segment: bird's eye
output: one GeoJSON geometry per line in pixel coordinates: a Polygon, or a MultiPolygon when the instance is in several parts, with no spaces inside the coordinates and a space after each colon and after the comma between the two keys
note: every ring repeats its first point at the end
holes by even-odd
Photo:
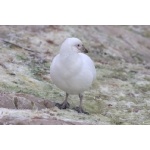
{"type": "Polygon", "coordinates": [[[77,46],[79,47],[81,45],[78,44],[77,46]]]}

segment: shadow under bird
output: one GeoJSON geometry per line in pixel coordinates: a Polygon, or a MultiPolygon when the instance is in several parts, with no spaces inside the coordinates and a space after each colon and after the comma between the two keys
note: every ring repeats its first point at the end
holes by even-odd
{"type": "Polygon", "coordinates": [[[89,89],[93,82],[96,77],[96,72],[94,64],[90,57],[83,53],[88,53],[87,49],[86,49],[81,41],[77,38],[72,37],[74,38],[67,38],[62,44],[60,48],[59,54],[56,55],[53,60],[50,67],[50,75],[53,82],[57,87],[66,92],[66,96],[64,102],[60,104],[56,102],[56,106],[61,109],[64,109],[69,108],[70,104],[68,102],[68,96],[71,95],[79,95],[80,101],[79,107],[75,107],[74,110],[75,110],[79,113],[82,113],[89,114],[83,110],[82,104],[83,96],[83,92],[89,89]]]}

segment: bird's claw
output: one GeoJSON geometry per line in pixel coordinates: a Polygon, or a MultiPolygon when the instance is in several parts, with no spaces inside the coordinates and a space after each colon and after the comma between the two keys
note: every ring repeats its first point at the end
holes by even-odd
{"type": "Polygon", "coordinates": [[[59,103],[57,103],[54,105],[60,109],[66,109],[70,107],[70,105],[67,101],[67,104],[66,102],[61,104],[59,103]]]}
{"type": "Polygon", "coordinates": [[[85,111],[81,108],[79,107],[74,107],[76,108],[72,108],[79,113],[83,113],[89,115],[89,113],[85,111]]]}

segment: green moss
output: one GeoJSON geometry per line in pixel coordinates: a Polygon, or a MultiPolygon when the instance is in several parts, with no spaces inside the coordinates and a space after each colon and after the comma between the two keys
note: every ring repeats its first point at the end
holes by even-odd
{"type": "Polygon", "coordinates": [[[150,77],[145,77],[144,79],[148,81],[150,81],[150,77]]]}
{"type": "Polygon", "coordinates": [[[112,78],[119,79],[123,81],[127,81],[128,80],[128,76],[127,73],[119,71],[117,72],[118,71],[114,71],[114,72],[108,75],[104,75],[104,77],[108,78],[112,78]]]}
{"type": "Polygon", "coordinates": [[[136,63],[142,63],[143,61],[142,56],[138,53],[134,54],[136,53],[132,54],[131,53],[131,57],[135,60],[136,63]]]}
{"type": "Polygon", "coordinates": [[[41,81],[43,81],[43,75],[47,74],[47,71],[49,71],[49,68],[50,64],[46,62],[44,63],[38,63],[33,60],[32,61],[29,65],[31,72],[31,73],[33,76],[35,78],[41,81]]]}
{"type": "Polygon", "coordinates": [[[144,33],[143,36],[149,38],[150,38],[150,31],[149,33],[148,31],[144,33]]]}
{"type": "Polygon", "coordinates": [[[100,101],[100,99],[104,100],[108,100],[109,98],[109,96],[101,93],[99,95],[95,96],[97,100],[98,98],[100,101]]]}
{"type": "Polygon", "coordinates": [[[99,112],[99,106],[97,105],[92,104],[88,103],[84,103],[83,107],[85,107],[83,108],[91,114],[98,114],[99,112]]]}
{"type": "Polygon", "coordinates": [[[27,56],[25,55],[16,55],[16,58],[19,60],[25,61],[29,60],[27,56]]]}
{"type": "Polygon", "coordinates": [[[143,93],[150,91],[150,84],[148,84],[141,86],[138,85],[134,88],[136,88],[141,92],[145,92],[143,93]]]}
{"type": "Polygon", "coordinates": [[[52,92],[53,92],[52,90],[52,86],[48,84],[45,84],[45,86],[41,85],[41,87],[36,86],[34,89],[33,86],[32,86],[25,84],[23,86],[19,84],[10,84],[8,85],[4,83],[0,83],[0,89],[1,91],[10,92],[22,93],[34,95],[41,98],[51,98],[52,92]]]}

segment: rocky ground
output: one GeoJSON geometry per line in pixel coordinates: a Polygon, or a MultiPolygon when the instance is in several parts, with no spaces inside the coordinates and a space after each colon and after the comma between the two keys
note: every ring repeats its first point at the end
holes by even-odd
{"type": "Polygon", "coordinates": [[[0,124],[150,124],[150,26],[0,26],[0,124]],[[71,105],[70,109],[64,110],[60,110],[55,106],[55,102],[62,102],[64,99],[65,93],[56,87],[51,81],[49,70],[52,59],[59,52],[59,47],[66,37],[77,37],[82,40],[89,52],[89,56],[94,60],[97,73],[97,78],[92,88],[85,92],[84,97],[83,106],[91,115],[79,114],[72,109],[74,107],[79,104],[78,96],[70,96],[69,101],[71,105]]]}

